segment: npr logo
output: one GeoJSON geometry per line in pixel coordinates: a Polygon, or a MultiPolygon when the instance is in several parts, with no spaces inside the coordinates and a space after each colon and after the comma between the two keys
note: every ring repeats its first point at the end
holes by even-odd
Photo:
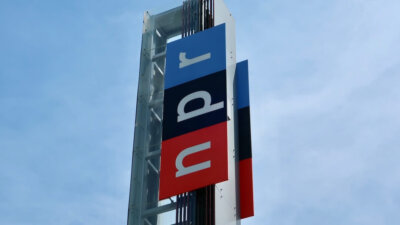
{"type": "Polygon", "coordinates": [[[163,139],[161,153],[160,192],[160,199],[164,199],[181,193],[191,191],[212,184],[228,180],[227,161],[227,105],[226,82],[225,35],[225,25],[216,27],[168,44],[167,49],[167,60],[165,82],[163,126],[163,139]],[[213,47],[207,44],[211,39],[219,44],[213,47]]]}

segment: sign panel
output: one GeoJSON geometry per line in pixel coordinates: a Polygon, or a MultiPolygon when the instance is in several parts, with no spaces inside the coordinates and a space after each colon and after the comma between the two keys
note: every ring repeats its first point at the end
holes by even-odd
{"type": "Polygon", "coordinates": [[[226,97],[226,72],[224,70],[219,72],[193,80],[166,90],[164,96],[164,105],[163,132],[163,140],[169,139],[183,134],[216,124],[227,120],[226,97]]]}
{"type": "Polygon", "coordinates": [[[185,192],[191,191],[209,185],[228,180],[227,137],[227,103],[225,25],[224,24],[167,44],[164,104],[163,129],[163,139],[161,153],[160,186],[160,200],[185,192]]]}
{"type": "Polygon", "coordinates": [[[244,61],[237,64],[236,69],[236,92],[237,100],[238,122],[238,131],[239,153],[239,168],[240,212],[240,217],[243,219],[249,217],[254,216],[253,184],[252,163],[252,152],[251,139],[250,118],[249,84],[248,73],[248,61],[244,61]]]}
{"type": "Polygon", "coordinates": [[[173,87],[201,77],[207,75],[226,69],[226,55],[225,24],[220,25],[203,31],[179,40],[167,44],[166,66],[165,89],[173,87]]]}
{"type": "Polygon", "coordinates": [[[162,155],[160,183],[160,199],[164,199],[172,196],[226,180],[228,176],[228,172],[226,167],[227,163],[227,135],[226,122],[224,122],[164,141],[162,145],[162,155]]]}

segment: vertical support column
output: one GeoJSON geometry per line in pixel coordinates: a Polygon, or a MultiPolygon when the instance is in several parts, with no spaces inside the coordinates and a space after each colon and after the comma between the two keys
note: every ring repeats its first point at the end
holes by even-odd
{"type": "Polygon", "coordinates": [[[226,6],[223,0],[215,0],[214,7],[215,12],[214,19],[215,26],[225,23],[226,25],[226,47],[227,77],[227,83],[228,115],[230,119],[228,122],[228,170],[229,176],[228,181],[216,184],[215,199],[215,211],[216,225],[240,225],[240,220],[239,187],[238,178],[239,174],[238,169],[238,146],[237,135],[235,127],[237,127],[237,119],[235,95],[236,92],[234,83],[235,79],[236,59],[235,21],[233,17],[226,6]]]}
{"type": "Polygon", "coordinates": [[[131,182],[128,212],[128,225],[136,224],[140,225],[144,224],[144,220],[142,216],[145,207],[144,206],[145,200],[143,196],[147,195],[145,185],[148,170],[145,159],[148,152],[149,152],[148,147],[148,124],[150,112],[149,111],[150,87],[150,80],[153,69],[151,65],[151,61],[153,44],[154,21],[147,11],[144,15],[143,25],[142,42],[138,89],[137,96],[136,118],[135,127],[133,153],[131,178],[131,182]]]}
{"type": "Polygon", "coordinates": [[[162,206],[158,199],[159,191],[159,176],[162,124],[164,89],[165,57],[167,39],[180,33],[182,8],[178,7],[153,16],[147,12],[144,14],[139,76],[134,137],[132,163],[131,179],[128,212],[128,225],[155,225],[160,224],[159,215],[175,209],[176,203],[171,200],[171,203],[162,206]]]}

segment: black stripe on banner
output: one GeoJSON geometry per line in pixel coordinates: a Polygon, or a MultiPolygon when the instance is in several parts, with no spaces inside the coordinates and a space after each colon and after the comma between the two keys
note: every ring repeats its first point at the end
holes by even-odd
{"type": "Polygon", "coordinates": [[[163,129],[162,139],[165,140],[197,130],[217,124],[221,122],[227,121],[227,111],[226,104],[227,100],[226,87],[226,71],[223,70],[173,87],[165,90],[164,98],[163,129]],[[207,110],[204,113],[179,121],[178,117],[179,105],[184,106],[184,114],[191,114],[189,113],[204,108],[210,108],[209,106],[214,104],[219,107],[207,110]],[[184,104],[184,99],[193,94],[201,92],[206,94],[211,102],[206,105],[204,98],[194,98],[184,104]]]}
{"type": "Polygon", "coordinates": [[[242,160],[247,159],[252,157],[251,135],[250,118],[250,107],[245,107],[238,110],[238,127],[239,133],[238,131],[239,141],[239,160],[242,160]]]}

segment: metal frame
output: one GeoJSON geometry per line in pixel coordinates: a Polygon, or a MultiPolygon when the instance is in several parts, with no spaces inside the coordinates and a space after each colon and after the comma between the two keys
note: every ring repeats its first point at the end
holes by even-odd
{"type": "MultiPolygon", "coordinates": [[[[127,225],[160,225],[159,215],[176,209],[177,203],[171,199],[167,204],[158,201],[160,159],[162,135],[162,126],[164,87],[165,57],[167,40],[183,33],[182,28],[182,6],[156,15],[150,15],[147,11],[144,15],[138,89],[134,138],[128,217],[127,225]]],[[[215,0],[215,26],[226,22],[227,52],[227,73],[228,115],[230,119],[228,123],[228,162],[229,180],[215,185],[215,225],[240,225],[238,178],[237,163],[238,165],[237,140],[235,130],[236,122],[234,81],[236,62],[235,35],[235,21],[222,0],[215,0]]]]}
{"type": "Polygon", "coordinates": [[[176,209],[176,203],[171,199],[170,203],[165,205],[158,201],[160,157],[163,107],[165,58],[165,53],[167,41],[170,38],[181,34],[182,20],[182,7],[178,7],[156,15],[150,15],[148,11],[144,14],[141,55],[138,88],[135,126],[130,192],[128,212],[128,225],[155,225],[159,224],[158,215],[176,209]]]}

